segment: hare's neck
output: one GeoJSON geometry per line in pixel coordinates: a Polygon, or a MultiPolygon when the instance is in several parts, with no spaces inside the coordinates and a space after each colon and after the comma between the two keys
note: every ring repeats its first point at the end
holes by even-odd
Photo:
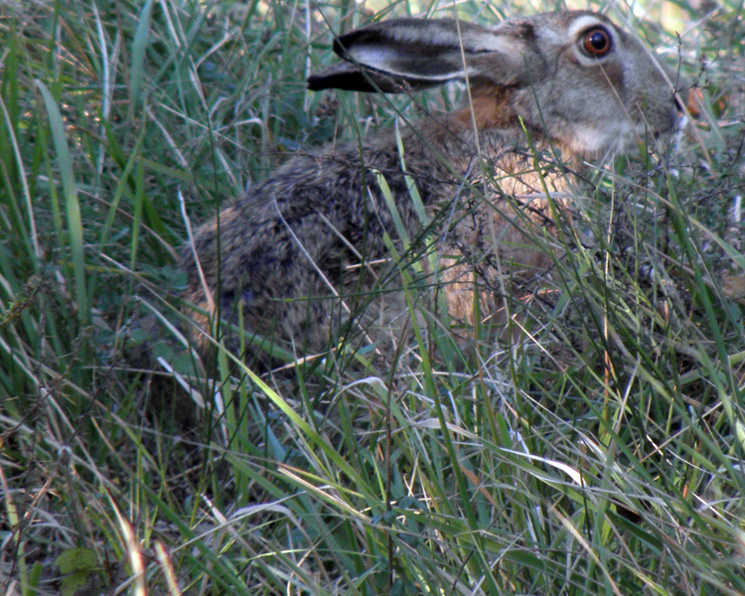
{"type": "Polygon", "coordinates": [[[494,127],[482,129],[477,133],[474,124],[467,127],[460,112],[446,120],[428,122],[424,130],[420,131],[419,142],[426,140],[423,149],[445,168],[466,180],[492,178],[506,193],[517,195],[539,193],[544,190],[562,191],[576,182],[574,174],[580,167],[579,160],[564,147],[554,146],[544,138],[540,131],[524,129],[516,122],[498,128],[494,127]]]}

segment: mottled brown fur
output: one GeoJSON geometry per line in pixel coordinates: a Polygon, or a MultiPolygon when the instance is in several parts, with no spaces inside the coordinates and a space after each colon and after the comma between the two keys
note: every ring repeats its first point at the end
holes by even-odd
{"type": "Polygon", "coordinates": [[[446,117],[431,117],[412,128],[402,125],[403,155],[399,154],[394,133],[385,131],[364,139],[362,145],[330,146],[314,154],[296,156],[219,214],[219,238],[215,220],[196,230],[193,249],[185,249],[180,265],[189,273],[188,301],[235,324],[241,318],[243,327],[301,355],[316,352],[359,329],[364,344],[402,327],[406,317],[399,279],[384,240],[387,235],[401,252],[404,246],[377,177],[384,176],[407,234],[419,252],[405,257],[422,265],[422,284],[435,284],[444,292],[451,320],[474,326],[474,291],[477,287],[482,320],[494,320],[505,272],[514,279],[535,280],[549,271],[556,256],[534,247],[530,238],[554,227],[546,191],[553,195],[561,211],[576,179],[553,159],[556,149],[575,168],[581,161],[628,149],[646,126],[655,134],[671,132],[676,126],[673,92],[661,70],[639,43],[593,12],[552,13],[504,23],[491,30],[459,22],[402,20],[376,24],[357,37],[342,37],[336,51],[355,62],[325,71],[311,80],[314,88],[329,86],[371,90],[379,83],[389,90],[430,86],[444,82],[442,72],[470,80],[470,104],[446,117]],[[581,55],[577,37],[596,26],[612,33],[613,51],[602,63],[581,55]],[[406,180],[414,181],[431,224],[426,227],[416,212],[406,180]],[[417,61],[423,45],[428,46],[427,61],[417,61]],[[205,284],[197,273],[197,258],[205,275],[205,284]],[[432,263],[422,251],[440,255],[432,263]],[[464,57],[470,72],[458,69],[464,57]],[[394,53],[380,53],[389,43],[394,53]]]}

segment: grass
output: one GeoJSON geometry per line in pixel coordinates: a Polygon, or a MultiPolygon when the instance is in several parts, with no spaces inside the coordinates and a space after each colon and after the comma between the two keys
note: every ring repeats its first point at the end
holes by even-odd
{"type": "MultiPolygon", "coordinates": [[[[304,78],[330,61],[330,31],[348,30],[379,14],[445,14],[434,5],[335,2],[319,5],[280,3],[39,2],[0,5],[0,584],[9,594],[86,594],[118,589],[135,593],[246,594],[745,594],[744,470],[745,296],[742,216],[745,75],[742,3],[730,0],[696,8],[679,1],[610,13],[618,20],[637,15],[631,26],[701,84],[703,108],[675,154],[645,163],[618,163],[577,215],[589,242],[566,230],[567,256],[556,263],[558,284],[527,304],[506,300],[512,316],[506,332],[496,338],[485,329],[475,352],[467,355],[426,306],[409,253],[401,254],[400,276],[419,326],[395,362],[381,362],[369,353],[339,353],[305,370],[295,391],[279,378],[259,376],[223,349],[207,376],[189,348],[177,295],[185,280],[174,263],[191,227],[209,217],[296,151],[391,124],[398,109],[415,116],[409,99],[305,92],[304,78]]],[[[526,7],[461,2],[460,16],[491,22],[512,15],[556,8],[550,3],[526,7]]],[[[453,102],[451,90],[416,98],[435,105],[453,102]]]]}

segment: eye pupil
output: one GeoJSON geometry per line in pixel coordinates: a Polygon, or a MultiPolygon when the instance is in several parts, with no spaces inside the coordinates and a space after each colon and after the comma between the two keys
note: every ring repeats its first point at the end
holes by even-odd
{"type": "Polygon", "coordinates": [[[600,51],[604,48],[607,40],[601,33],[597,32],[591,35],[590,42],[594,49],[600,51]]]}
{"type": "Polygon", "coordinates": [[[612,46],[610,34],[604,28],[596,28],[585,33],[581,39],[581,46],[586,54],[593,57],[601,57],[610,52],[612,46]]]}

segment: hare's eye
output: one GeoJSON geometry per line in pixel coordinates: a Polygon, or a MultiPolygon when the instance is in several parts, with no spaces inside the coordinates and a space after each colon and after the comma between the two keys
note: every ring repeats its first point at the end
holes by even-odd
{"type": "Polygon", "coordinates": [[[612,41],[609,33],[604,27],[596,27],[585,32],[580,39],[580,44],[582,49],[588,56],[595,57],[603,57],[611,51],[612,47],[612,41]]]}

